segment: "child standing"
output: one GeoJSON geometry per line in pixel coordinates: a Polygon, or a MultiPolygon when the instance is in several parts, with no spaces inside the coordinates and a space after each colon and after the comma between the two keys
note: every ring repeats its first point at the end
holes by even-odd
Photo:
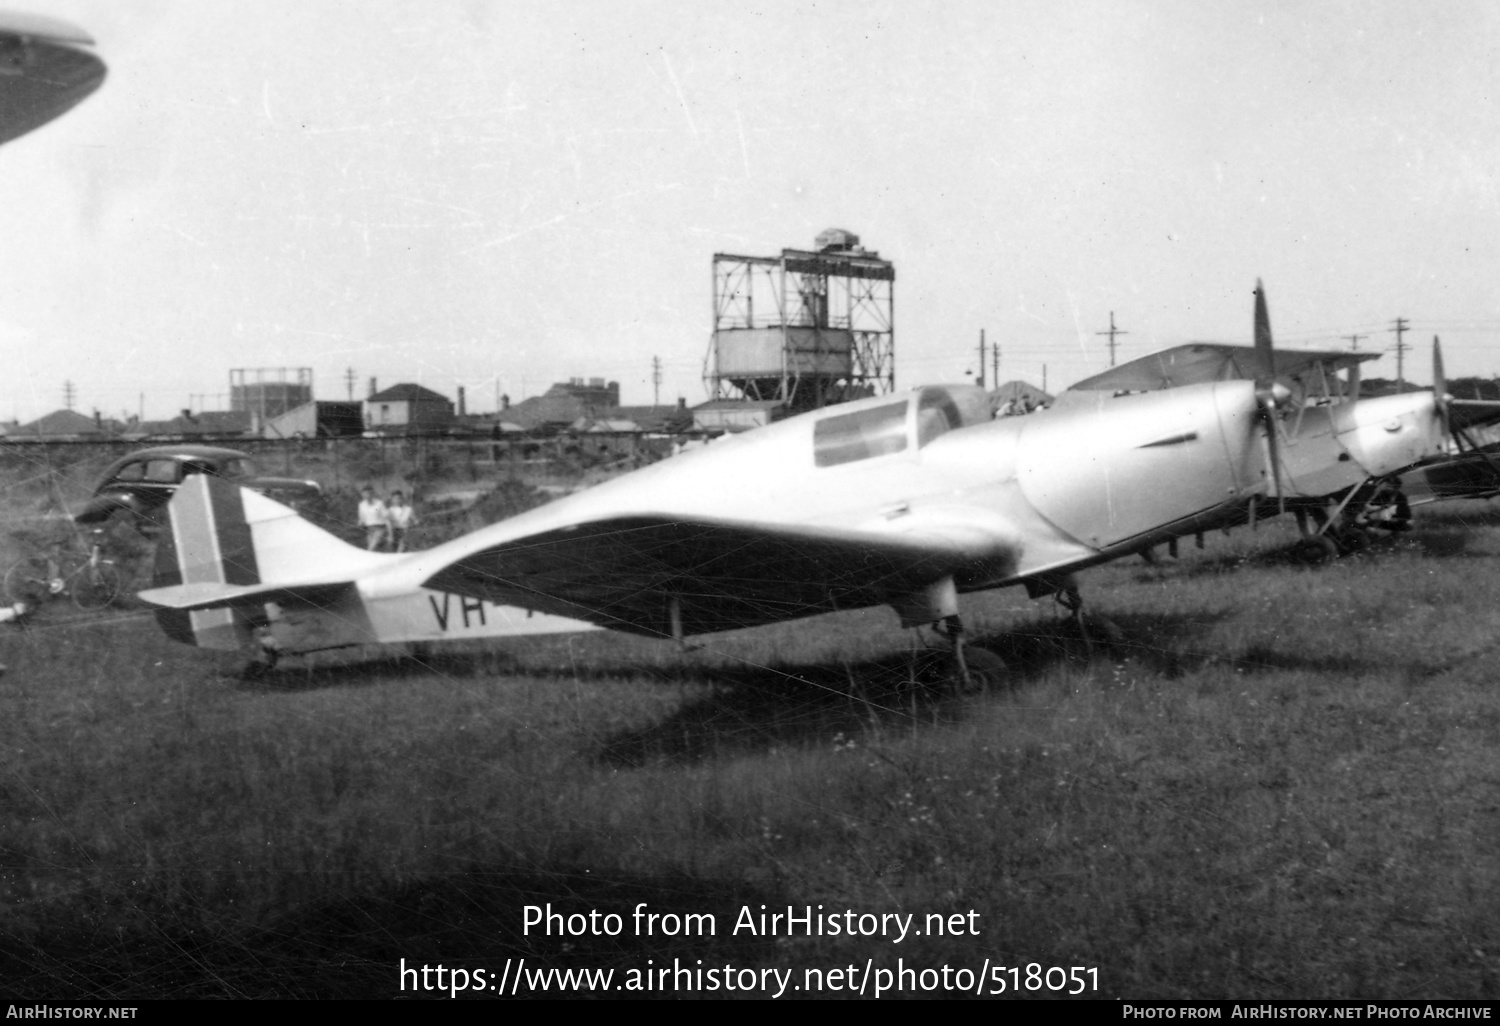
{"type": "Polygon", "coordinates": [[[409,529],[418,522],[413,507],[405,503],[404,496],[400,490],[392,493],[387,513],[392,550],[399,553],[406,551],[406,541],[409,529]]]}
{"type": "Polygon", "coordinates": [[[389,513],[385,503],[378,498],[371,487],[367,486],[361,490],[361,500],[358,506],[358,519],[360,526],[364,528],[367,536],[367,550],[378,551],[382,549],[387,538],[389,529],[389,513]]]}

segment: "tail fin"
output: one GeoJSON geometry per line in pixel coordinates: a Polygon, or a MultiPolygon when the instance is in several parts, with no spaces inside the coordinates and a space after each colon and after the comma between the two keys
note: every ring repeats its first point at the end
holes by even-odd
{"type": "Polygon", "coordinates": [[[240,648],[248,642],[255,627],[266,623],[265,602],[294,598],[317,601],[349,589],[359,576],[395,557],[362,551],[302,519],[292,509],[213,475],[191,475],[181,484],[168,507],[169,523],[158,542],[152,589],[139,593],[142,600],[157,606],[157,622],[172,639],[209,648],[240,648]]]}

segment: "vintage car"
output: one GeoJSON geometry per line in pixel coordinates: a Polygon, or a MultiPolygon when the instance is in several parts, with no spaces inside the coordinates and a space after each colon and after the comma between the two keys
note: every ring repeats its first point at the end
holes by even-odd
{"type": "Polygon", "coordinates": [[[86,506],[73,517],[76,523],[99,526],[117,518],[124,519],[146,534],[162,524],[164,507],[184,477],[191,474],[211,474],[230,479],[294,507],[322,495],[321,487],[312,480],[260,476],[248,454],[236,450],[198,445],[176,445],[139,450],[114,462],[103,474],[86,506]]]}

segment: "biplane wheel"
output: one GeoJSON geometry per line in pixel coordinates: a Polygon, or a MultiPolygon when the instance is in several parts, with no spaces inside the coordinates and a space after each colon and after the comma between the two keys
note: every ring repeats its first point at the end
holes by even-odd
{"type": "Polygon", "coordinates": [[[1295,550],[1296,557],[1301,561],[1311,565],[1322,563],[1337,558],[1339,554],[1339,547],[1333,540],[1325,535],[1321,535],[1305,539],[1299,543],[1295,550]]]}
{"type": "Polygon", "coordinates": [[[955,673],[961,689],[967,693],[978,693],[998,688],[1004,683],[1008,668],[1003,659],[993,652],[982,648],[969,647],[964,649],[964,664],[967,670],[967,680],[963,680],[963,675],[955,661],[955,673]]]}
{"type": "Polygon", "coordinates": [[[1079,619],[1080,631],[1088,641],[1110,647],[1122,644],[1125,639],[1124,633],[1118,625],[1108,618],[1095,614],[1081,615],[1079,619]]]}
{"type": "Polygon", "coordinates": [[[1333,540],[1340,555],[1345,555],[1359,553],[1368,548],[1371,542],[1371,535],[1362,528],[1357,526],[1351,526],[1339,532],[1333,540]]]}

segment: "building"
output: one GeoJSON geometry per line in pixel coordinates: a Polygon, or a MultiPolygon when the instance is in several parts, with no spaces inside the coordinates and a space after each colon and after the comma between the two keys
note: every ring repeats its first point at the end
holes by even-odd
{"type": "Polygon", "coordinates": [[[840,229],[830,229],[817,236],[815,251],[784,249],[779,256],[759,257],[718,253],[713,256],[714,321],[705,375],[711,401],[738,400],[782,404],[790,414],[887,392],[894,390],[893,264],[861,246],[857,235],[840,229]]]}
{"type": "Polygon", "coordinates": [[[6,435],[7,441],[88,441],[105,439],[110,436],[101,420],[67,409],[61,409],[48,414],[29,423],[16,426],[6,435]]]}
{"type": "Polygon", "coordinates": [[[334,401],[311,401],[265,421],[259,434],[266,438],[319,438],[359,436],[364,427],[362,404],[358,402],[334,401]]]}
{"type": "Polygon", "coordinates": [[[785,403],[775,400],[717,399],[700,404],[692,409],[692,422],[695,429],[711,434],[743,431],[764,426],[787,415],[789,411],[785,403]]]}
{"type": "Polygon", "coordinates": [[[582,378],[572,378],[569,382],[554,384],[544,396],[567,396],[578,400],[586,407],[592,407],[598,410],[620,406],[620,386],[618,382],[607,382],[602,378],[591,378],[586,381],[582,378]]]}
{"type": "Polygon", "coordinates": [[[376,434],[423,434],[447,431],[455,423],[455,410],[453,402],[440,394],[416,384],[402,383],[372,394],[363,404],[365,432],[376,434]]]}
{"type": "Polygon", "coordinates": [[[254,413],[257,424],[261,424],[313,400],[312,368],[238,368],[230,370],[230,411],[254,413]]]}

